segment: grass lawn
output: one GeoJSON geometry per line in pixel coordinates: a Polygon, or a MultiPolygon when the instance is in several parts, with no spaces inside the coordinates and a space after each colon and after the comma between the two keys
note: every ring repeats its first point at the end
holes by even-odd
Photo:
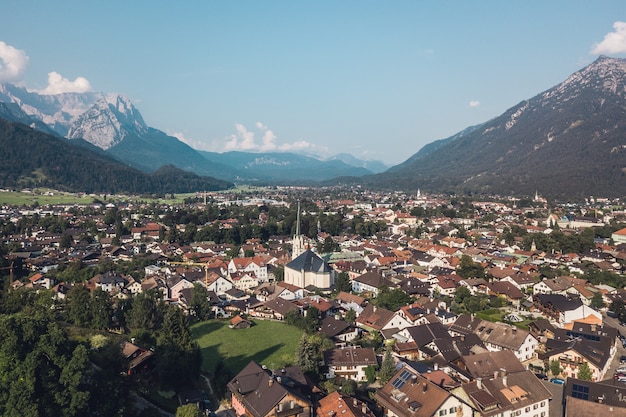
{"type": "Polygon", "coordinates": [[[260,320],[252,320],[256,324],[248,329],[231,329],[227,320],[212,320],[193,324],[192,331],[194,339],[199,345],[202,351],[203,361],[203,371],[213,371],[220,358],[233,373],[237,373],[247,365],[251,360],[274,369],[295,363],[295,355],[297,347],[302,335],[302,331],[285,323],[260,320]]]}

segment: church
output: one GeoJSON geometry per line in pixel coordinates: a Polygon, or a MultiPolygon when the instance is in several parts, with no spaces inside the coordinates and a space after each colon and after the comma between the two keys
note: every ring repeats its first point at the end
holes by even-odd
{"type": "Polygon", "coordinates": [[[337,273],[329,264],[304,244],[304,238],[300,233],[300,207],[298,203],[298,208],[296,232],[293,238],[292,249],[292,261],[285,266],[284,275],[284,282],[302,288],[312,287],[324,290],[329,290],[334,284],[337,273]]]}

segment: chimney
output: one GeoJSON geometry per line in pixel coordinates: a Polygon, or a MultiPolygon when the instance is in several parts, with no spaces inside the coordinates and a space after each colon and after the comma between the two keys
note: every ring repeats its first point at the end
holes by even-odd
{"type": "Polygon", "coordinates": [[[353,401],[353,405],[354,407],[358,407],[358,402],[356,398],[354,398],[353,401]]]}
{"type": "Polygon", "coordinates": [[[422,385],[423,392],[426,392],[428,389],[428,383],[426,382],[425,381],[422,385]]]}
{"type": "Polygon", "coordinates": [[[268,381],[268,386],[271,387],[273,386],[274,380],[271,376],[268,381]]]}
{"type": "Polygon", "coordinates": [[[363,401],[361,408],[362,413],[365,414],[366,414],[368,410],[367,407],[366,403],[364,402],[363,401]]]}
{"type": "Polygon", "coordinates": [[[411,384],[414,385],[416,383],[418,378],[417,379],[417,375],[412,375],[411,378],[411,384]]]}
{"type": "Polygon", "coordinates": [[[507,376],[505,375],[503,375],[502,380],[503,384],[505,387],[508,386],[507,384],[508,380],[507,382],[507,376]]]}
{"type": "Polygon", "coordinates": [[[482,389],[482,378],[478,378],[476,379],[477,387],[478,389],[482,389]]]}
{"type": "Polygon", "coordinates": [[[435,362],[434,365],[434,370],[438,370],[438,363],[435,362]]]}
{"type": "Polygon", "coordinates": [[[494,380],[498,378],[499,374],[499,373],[497,370],[495,371],[494,372],[493,378],[494,380]]]}

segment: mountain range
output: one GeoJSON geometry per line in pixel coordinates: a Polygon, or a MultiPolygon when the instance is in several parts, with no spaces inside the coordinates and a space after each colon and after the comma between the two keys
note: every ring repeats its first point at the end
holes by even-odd
{"type": "Polygon", "coordinates": [[[405,161],[383,173],[358,179],[361,183],[380,188],[418,189],[443,192],[515,195],[533,195],[537,192],[545,196],[564,199],[591,196],[626,197],[626,60],[601,56],[592,63],[573,74],[560,84],[514,106],[499,116],[482,124],[470,127],[448,138],[436,141],[425,146],[405,161]]]}
{"type": "Polygon", "coordinates": [[[228,181],[264,182],[299,181],[319,181],[342,175],[360,176],[385,171],[388,167],[377,161],[362,161],[348,155],[338,156],[329,160],[290,153],[279,153],[265,154],[237,152],[218,153],[197,151],[173,136],[146,125],[140,113],[128,98],[117,94],[91,93],[66,93],[54,95],[42,95],[11,84],[0,84],[0,116],[11,121],[23,123],[43,132],[57,135],[71,141],[83,140],[92,144],[120,161],[149,174],[165,165],[173,165],[183,170],[228,181]]]}
{"type": "MultiPolygon", "coordinates": [[[[164,166],[167,173],[188,171],[200,177],[260,184],[335,183],[359,183],[373,188],[480,194],[532,195],[537,192],[545,196],[559,198],[577,198],[589,196],[626,197],[626,60],[602,56],[558,85],[512,107],[501,115],[481,124],[469,127],[451,137],[431,142],[402,163],[389,169],[375,161],[360,161],[350,155],[342,154],[326,160],[289,153],[208,152],[195,150],[179,140],[145,124],[140,113],[128,99],[118,94],[90,93],[69,93],[54,95],[42,95],[11,84],[0,84],[0,119],[28,126],[48,139],[54,138],[71,148],[63,148],[70,154],[78,147],[99,161],[114,162],[148,176],[164,166]]],[[[37,178],[35,174],[21,170],[23,178],[37,178]]],[[[15,173],[0,173],[0,178],[15,178],[15,173]]],[[[21,146],[2,137],[5,146],[21,146]]],[[[1,132],[16,132],[15,128],[4,127],[1,132]]],[[[28,164],[36,172],[37,166],[28,164]]]]}

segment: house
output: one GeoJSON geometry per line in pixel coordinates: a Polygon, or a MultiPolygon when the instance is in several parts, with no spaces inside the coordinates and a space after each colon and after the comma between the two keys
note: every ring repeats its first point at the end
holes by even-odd
{"type": "Polygon", "coordinates": [[[230,274],[230,277],[233,287],[242,291],[252,290],[258,286],[260,282],[253,272],[234,272],[230,274]]]}
{"type": "Polygon", "coordinates": [[[230,324],[229,327],[233,329],[240,329],[247,328],[251,327],[252,323],[248,320],[243,318],[239,315],[236,316],[230,320],[230,324]]]}
{"type": "Polygon", "coordinates": [[[409,366],[405,366],[398,370],[388,383],[376,391],[374,398],[382,409],[384,417],[418,417],[449,416],[469,416],[474,415],[475,410],[467,403],[438,385],[430,381],[409,366]]]}
{"type": "Polygon", "coordinates": [[[324,352],[324,363],[328,368],[327,378],[337,378],[350,379],[356,382],[362,382],[367,381],[366,368],[371,367],[378,367],[377,357],[373,348],[351,347],[341,348],[328,350],[324,352]]]}
{"type": "Polygon", "coordinates": [[[378,295],[379,288],[386,286],[392,288],[396,285],[378,273],[374,272],[368,272],[352,279],[352,291],[357,294],[364,293],[368,293],[374,296],[378,295]]]}
{"type": "Polygon", "coordinates": [[[580,417],[597,416],[626,417],[626,385],[620,383],[616,384],[614,380],[599,382],[586,381],[569,377],[564,387],[563,401],[565,404],[565,416],[570,417],[580,417]]]}
{"type": "Polygon", "coordinates": [[[549,403],[552,396],[550,392],[537,378],[531,371],[526,370],[510,373],[496,370],[492,376],[483,378],[479,377],[452,391],[458,397],[471,404],[474,409],[479,411],[473,415],[483,416],[519,416],[528,417],[549,415],[549,403]]]}
{"type": "Polygon", "coordinates": [[[227,387],[231,394],[231,404],[237,416],[262,417],[313,417],[313,403],[297,390],[297,386],[303,384],[302,379],[290,377],[292,373],[285,369],[284,376],[282,371],[276,373],[259,365],[253,360],[228,383],[227,387]]]}
{"type": "Polygon", "coordinates": [[[537,294],[533,296],[533,305],[547,318],[555,321],[560,325],[571,322],[583,320],[595,322],[597,324],[602,324],[602,316],[600,312],[586,305],[577,297],[570,295],[567,296],[559,294],[537,294]]]}
{"type": "Polygon", "coordinates": [[[52,288],[54,285],[54,279],[48,277],[41,273],[37,273],[35,274],[29,278],[29,282],[31,286],[35,287],[36,286],[42,287],[48,289],[52,288]]]}
{"type": "Polygon", "coordinates": [[[600,328],[599,326],[576,323],[572,329],[555,329],[554,338],[546,340],[545,352],[538,356],[548,365],[551,361],[559,361],[564,376],[577,378],[580,367],[586,361],[592,374],[592,381],[600,381],[604,378],[617,351],[616,342],[617,330],[612,328],[600,328]]]}
{"type": "Polygon", "coordinates": [[[151,350],[140,347],[133,343],[135,339],[131,339],[131,342],[125,341],[120,341],[120,347],[122,354],[126,361],[125,369],[128,376],[147,371],[152,367],[152,363],[155,357],[154,353],[151,350]]]}
{"type": "Polygon", "coordinates": [[[316,411],[317,417],[329,417],[333,416],[352,417],[375,417],[374,413],[368,408],[366,403],[360,400],[345,395],[338,391],[334,391],[325,397],[319,400],[318,406],[316,411]]]}
{"type": "Polygon", "coordinates": [[[355,326],[343,320],[338,319],[329,316],[324,318],[320,323],[319,331],[324,334],[338,345],[340,345],[353,340],[358,336],[358,331],[355,326]]]}
{"type": "Polygon", "coordinates": [[[127,282],[125,278],[119,274],[113,271],[102,274],[98,274],[88,281],[88,286],[94,285],[96,287],[100,288],[104,291],[111,293],[112,292],[118,292],[123,289],[127,282]]]}
{"type": "Polygon", "coordinates": [[[368,331],[380,331],[394,316],[394,312],[368,304],[363,310],[356,319],[356,325],[368,331]]]}
{"type": "Polygon", "coordinates": [[[204,284],[208,291],[213,291],[219,295],[223,294],[233,288],[233,283],[224,277],[217,273],[213,272],[209,272],[205,280],[204,284]]]}
{"type": "Polygon", "coordinates": [[[261,303],[257,306],[250,309],[249,314],[254,317],[269,319],[284,320],[286,316],[290,311],[299,310],[299,307],[290,301],[277,297],[277,298],[261,303]]]}
{"type": "Polygon", "coordinates": [[[259,282],[266,282],[268,278],[267,273],[267,267],[266,258],[262,256],[257,256],[253,257],[232,258],[228,265],[228,272],[232,275],[238,273],[251,273],[257,278],[259,282]]]}
{"type": "Polygon", "coordinates": [[[474,334],[478,336],[486,348],[490,351],[511,350],[520,361],[524,362],[535,358],[538,345],[538,340],[528,331],[508,324],[497,322],[491,322],[484,320],[476,319],[462,313],[450,328],[450,332],[457,335],[466,335],[474,334]]]}

